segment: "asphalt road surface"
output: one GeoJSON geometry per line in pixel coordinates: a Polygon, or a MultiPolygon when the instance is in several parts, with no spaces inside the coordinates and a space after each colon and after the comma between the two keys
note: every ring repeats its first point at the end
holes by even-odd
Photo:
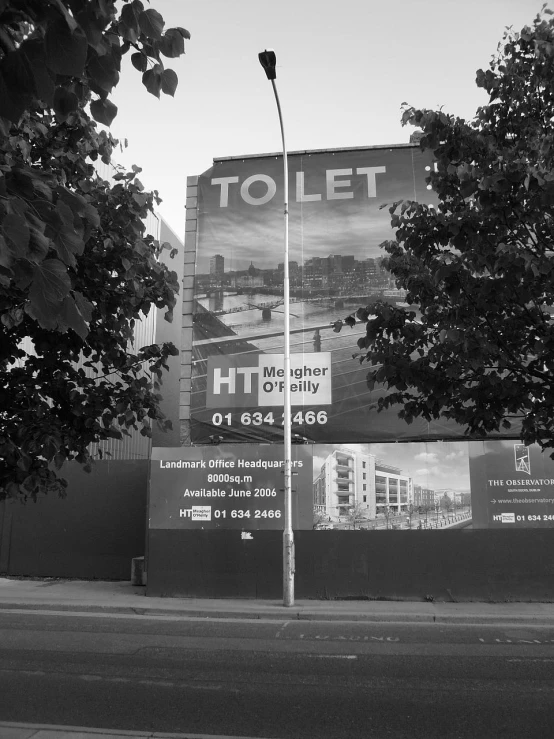
{"type": "Polygon", "coordinates": [[[419,624],[192,618],[12,611],[0,611],[0,721],[57,724],[115,729],[288,739],[422,738],[491,739],[545,739],[554,735],[554,628],[536,626],[419,624]]]}

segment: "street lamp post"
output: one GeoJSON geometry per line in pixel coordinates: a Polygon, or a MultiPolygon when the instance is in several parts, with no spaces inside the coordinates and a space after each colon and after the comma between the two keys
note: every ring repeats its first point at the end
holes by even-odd
{"type": "Polygon", "coordinates": [[[292,502],[291,498],[292,476],[291,404],[290,389],[290,295],[289,276],[288,181],[288,161],[282,112],[276,85],[276,56],[274,50],[265,50],[258,55],[260,63],[272,85],[277,106],[281,132],[283,153],[284,229],[284,361],[284,508],[285,515],[283,538],[283,604],[290,607],[294,605],[294,538],[292,526],[292,502]]]}

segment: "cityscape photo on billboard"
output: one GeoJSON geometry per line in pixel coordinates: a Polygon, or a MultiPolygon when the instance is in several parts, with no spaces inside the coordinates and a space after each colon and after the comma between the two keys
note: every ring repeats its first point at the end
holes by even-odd
{"type": "MultiPolygon", "coordinates": [[[[463,429],[452,422],[417,419],[409,425],[398,418],[398,407],[377,413],[378,400],[387,392],[383,386],[367,389],[366,367],[353,358],[359,338],[366,332],[364,323],[334,331],[334,322],[379,299],[403,306],[406,295],[383,266],[382,242],[393,237],[388,206],[403,198],[433,204],[434,195],[425,182],[433,161],[414,145],[303,153],[289,155],[289,245],[292,437],[319,443],[350,443],[464,438],[463,429]]],[[[215,437],[227,442],[278,442],[283,440],[284,373],[283,368],[284,237],[282,156],[222,159],[198,178],[198,210],[191,394],[191,442],[208,443],[215,437]]]]}

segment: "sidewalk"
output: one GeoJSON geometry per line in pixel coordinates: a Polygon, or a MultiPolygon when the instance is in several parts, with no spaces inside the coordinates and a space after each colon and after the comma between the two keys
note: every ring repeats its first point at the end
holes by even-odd
{"type": "Polygon", "coordinates": [[[466,623],[528,623],[554,626],[554,603],[450,603],[440,602],[386,601],[296,600],[294,607],[287,607],[277,600],[172,598],[145,597],[145,587],[133,586],[128,582],[63,580],[53,579],[12,579],[0,577],[0,609],[20,609],[38,611],[119,614],[159,617],[235,618],[287,620],[308,620],[461,624],[466,623]]]}

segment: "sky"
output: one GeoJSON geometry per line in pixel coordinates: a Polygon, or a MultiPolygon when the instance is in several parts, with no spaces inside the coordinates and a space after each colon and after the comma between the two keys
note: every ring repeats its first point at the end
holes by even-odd
{"type": "MultiPolygon", "coordinates": [[[[291,259],[301,265],[311,258],[334,254],[349,255],[359,260],[382,256],[380,244],[391,237],[390,213],[383,205],[406,198],[429,202],[432,198],[427,190],[425,165],[430,165],[430,158],[410,148],[380,149],[314,154],[310,156],[289,155],[289,246],[291,259]],[[336,178],[338,194],[349,198],[328,199],[326,176],[331,171],[343,173],[336,178]],[[303,172],[303,192],[315,200],[303,202],[295,185],[297,172],[303,172]]],[[[246,270],[252,262],[257,269],[275,269],[283,259],[282,250],[267,249],[266,244],[281,244],[283,227],[283,171],[282,158],[270,158],[223,161],[209,176],[199,178],[198,193],[202,203],[198,227],[202,235],[197,254],[197,273],[208,273],[210,256],[216,254],[224,255],[226,270],[246,270]],[[248,189],[248,196],[264,200],[271,195],[266,184],[258,180],[259,176],[268,176],[274,184],[274,195],[261,205],[248,203],[240,193],[247,178],[256,178],[248,189]],[[237,176],[240,182],[230,183],[224,190],[221,180],[226,180],[237,176]],[[222,201],[229,204],[221,208],[222,201]]]]}
{"type": "Polygon", "coordinates": [[[364,453],[371,453],[380,461],[401,469],[401,473],[412,478],[414,484],[435,490],[449,489],[458,492],[470,492],[468,444],[464,442],[411,442],[394,444],[386,443],[376,443],[364,445],[345,444],[341,445],[315,445],[314,450],[314,460],[313,467],[315,480],[327,456],[337,449],[359,449],[364,453]]]}
{"type": "Polygon", "coordinates": [[[281,0],[277,3],[262,3],[257,0],[154,0],[149,4],[163,15],[167,27],[182,26],[192,34],[184,57],[163,61],[178,74],[179,82],[174,98],[162,94],[160,101],[143,89],[139,73],[126,61],[112,99],[119,109],[110,131],[117,139],[129,141],[126,149],[118,150],[114,158],[122,164],[142,166],[141,182],[149,189],[157,189],[163,201],[158,211],[177,235],[184,238],[186,178],[207,171],[214,158],[281,151],[281,140],[277,111],[271,85],[258,61],[258,52],[270,47],[277,54],[277,82],[284,120],[288,151],[380,145],[409,142],[410,129],[400,126],[401,103],[436,109],[469,119],[487,99],[475,83],[475,71],[487,67],[508,25],[517,30],[532,23],[544,0],[399,0],[389,3],[378,0],[281,0]]]}

